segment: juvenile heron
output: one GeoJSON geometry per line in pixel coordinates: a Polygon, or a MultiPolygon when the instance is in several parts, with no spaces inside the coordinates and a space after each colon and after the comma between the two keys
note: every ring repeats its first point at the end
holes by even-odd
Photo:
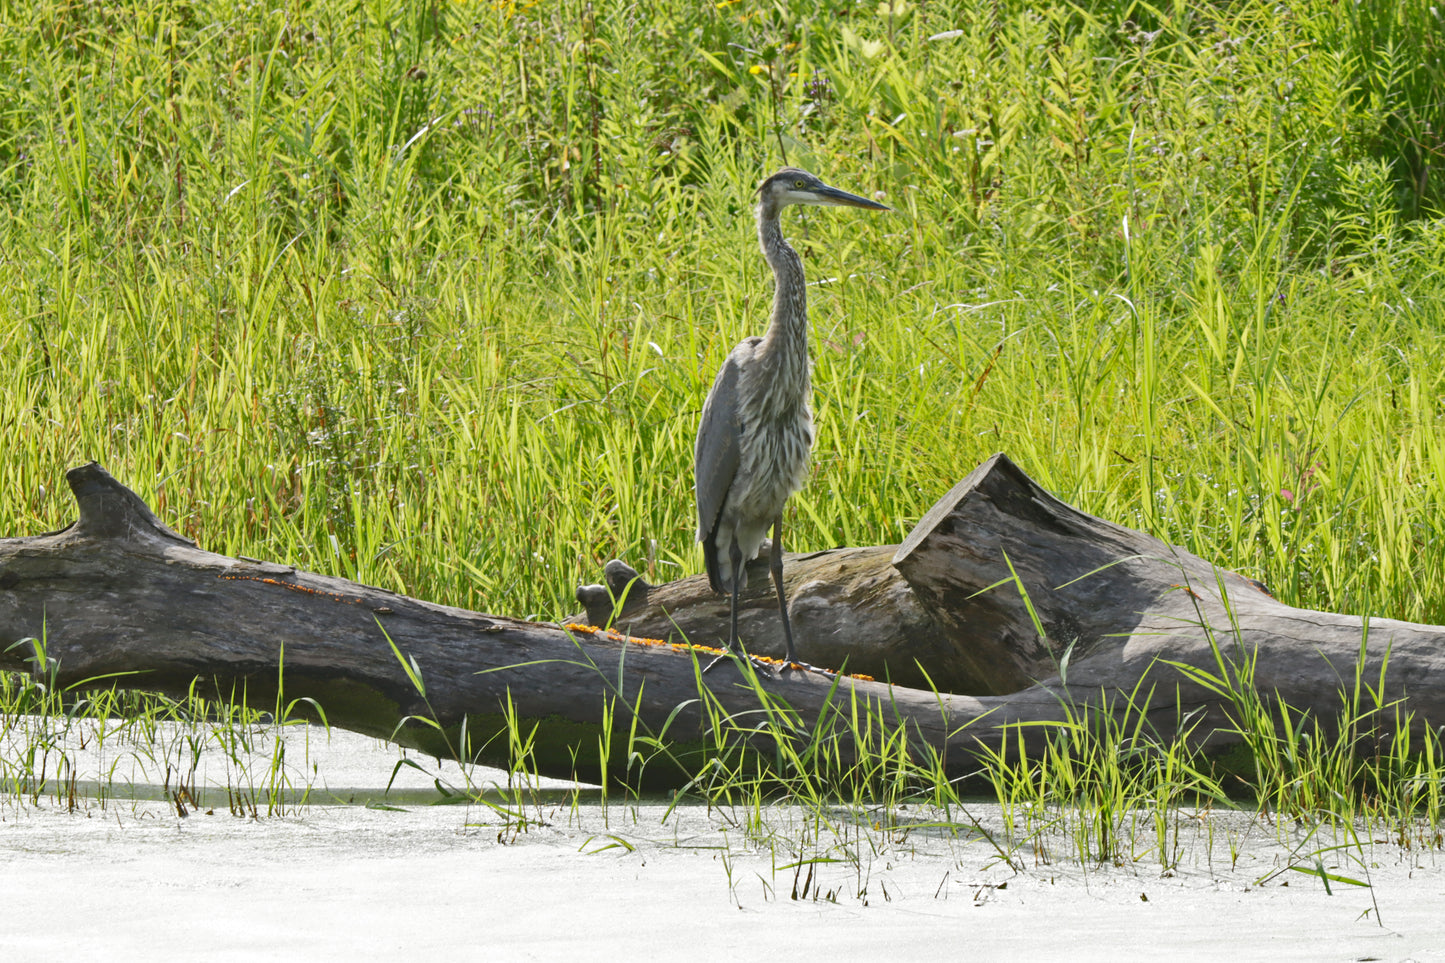
{"type": "Polygon", "coordinates": [[[782,236],[778,217],[785,206],[796,204],[854,207],[887,211],[889,207],[829,186],[807,171],[785,167],[764,181],[758,189],[757,222],[760,247],[776,278],[772,317],[764,336],[745,338],[726,358],[704,403],[695,446],[695,473],[698,533],[712,590],[730,596],[729,652],[739,654],[738,593],[747,584],[746,563],[757,557],[769,527],[773,530],[770,568],[778,599],[789,665],[797,661],[782,577],[782,511],[788,498],[804,484],[813,434],[809,401],[810,389],[805,278],[801,258],[782,236]]]}

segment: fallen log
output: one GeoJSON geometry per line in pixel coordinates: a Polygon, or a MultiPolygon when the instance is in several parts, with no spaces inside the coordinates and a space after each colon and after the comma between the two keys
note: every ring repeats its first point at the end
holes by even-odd
{"type": "MultiPolygon", "coordinates": [[[[1146,715],[1162,733],[1195,709],[1209,741],[1228,743],[1228,703],[1205,682],[1159,660],[1213,672],[1253,663],[1252,685],[1325,720],[1335,717],[1363,652],[1363,678],[1424,720],[1444,720],[1445,628],[1303,611],[1280,604],[1254,583],[1153,538],[1077,511],[1049,495],[1000,454],[971,473],[932,508],[901,546],[842,550],[788,558],[792,617],[804,658],[871,669],[880,680],[929,676],[944,691],[850,678],[793,670],[747,677],[732,663],[700,678],[695,651],[607,632],[515,620],[443,606],[283,565],[210,553],[165,527],[137,496],[94,463],[66,473],[80,517],[59,533],[0,539],[0,669],[50,673],[59,686],[133,688],[183,696],[199,678],[204,692],[266,709],[305,698],[323,707],[329,723],[443,754],[506,764],[509,724],[535,734],[531,761],[544,775],[591,777],[638,778],[621,740],[632,730],[663,736],[668,747],[641,776],[654,784],[678,784],[690,775],[712,733],[700,696],[725,713],[753,719],[761,698],[785,705],[798,732],[833,731],[847,754],[850,700],[866,704],[887,725],[905,728],[916,755],[934,754],[950,777],[975,771],[977,749],[1046,739],[1046,728],[1018,723],[1062,721],[1086,706],[1122,711],[1120,698],[1149,678],[1156,687],[1146,715]],[[605,732],[614,740],[605,754],[597,750],[605,732]]],[[[621,611],[620,624],[636,634],[713,641],[725,633],[726,606],[696,577],[660,587],[635,584],[619,607],[601,604],[613,587],[578,591],[596,613],[621,611]]],[[[757,652],[768,648],[767,616],[761,604],[744,609],[743,636],[757,652]]]]}
{"type": "MultiPolygon", "coordinates": [[[[1217,652],[1238,665],[1252,664],[1252,687],[1323,720],[1337,715],[1342,692],[1353,693],[1357,667],[1385,703],[1401,699],[1400,709],[1445,724],[1445,627],[1302,610],[1280,603],[1262,585],[1150,536],[1084,513],[1051,496],[1001,453],[980,466],[933,506],[899,546],[843,549],[785,557],[785,579],[800,657],[851,668],[895,683],[1000,698],[993,720],[1008,719],[1019,703],[1071,698],[1099,702],[1100,692],[1129,692],[1148,674],[1161,684],[1179,684],[1177,706],[1181,713],[1204,707],[1213,726],[1228,725],[1217,695],[1173,671],[1160,672],[1158,662],[1175,662],[1221,676],[1217,652]]],[[[703,575],[652,587],[615,560],[604,569],[604,582],[577,590],[586,611],[573,619],[645,636],[708,642],[726,638],[727,601],[711,592],[703,575]]],[[[758,560],[741,601],[741,633],[753,653],[780,654],[780,622],[764,561],[758,560]]]]}

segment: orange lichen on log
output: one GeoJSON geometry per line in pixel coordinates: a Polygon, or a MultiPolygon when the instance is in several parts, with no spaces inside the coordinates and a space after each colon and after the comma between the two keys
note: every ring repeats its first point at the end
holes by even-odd
{"type": "MultiPolygon", "coordinates": [[[[601,634],[610,641],[648,646],[664,646],[678,652],[696,652],[714,655],[724,655],[726,650],[701,644],[669,642],[664,640],[629,636],[622,634],[611,628],[603,628],[575,623],[566,623],[561,627],[567,631],[577,631],[592,635],[601,634]]],[[[799,664],[764,656],[749,656],[753,659],[782,668],[792,667],[805,668],[799,664]]],[[[872,676],[864,674],[847,674],[848,678],[869,682],[876,681],[872,676]]]]}
{"type": "Polygon", "coordinates": [[[313,589],[297,583],[274,578],[230,573],[221,573],[218,578],[226,580],[248,580],[276,586],[303,594],[327,598],[346,604],[357,605],[367,604],[367,600],[357,596],[346,596],[322,590],[313,589]]]}

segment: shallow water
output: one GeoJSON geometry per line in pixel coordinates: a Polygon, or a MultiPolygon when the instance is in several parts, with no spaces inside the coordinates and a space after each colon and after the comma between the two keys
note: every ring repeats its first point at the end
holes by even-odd
{"type": "MultiPolygon", "coordinates": [[[[1251,813],[1181,814],[1170,841],[1178,863],[1163,870],[1147,813],[1130,845],[1141,855],[1117,865],[1078,860],[1070,832],[1043,835],[1016,850],[992,845],[1004,829],[998,806],[979,804],[951,813],[950,828],[931,826],[941,814],[912,808],[899,815],[926,825],[877,827],[868,813],[810,813],[795,806],[669,807],[656,801],[599,803],[595,790],[576,795],[554,781],[532,795],[489,794],[492,805],[440,805],[442,786],[506,786],[506,774],[416,758],[397,769],[398,749],[351,733],[286,728],[281,765],[269,734],[258,734],[244,752],[198,729],[171,726],[142,746],[72,730],[52,739],[46,793],[0,796],[0,960],[50,959],[57,948],[127,960],[181,951],[223,959],[412,959],[425,952],[491,959],[611,958],[650,951],[701,959],[795,952],[803,958],[1117,959],[1168,952],[1172,958],[1375,959],[1445,959],[1445,872],[1435,851],[1413,852],[1370,838],[1346,848],[1303,827],[1270,823],[1251,813]],[[1329,873],[1371,884],[1326,883],[1289,867],[1315,868],[1311,852],[1329,873]]],[[[21,745],[11,732],[0,753],[13,778],[21,745]]]]}

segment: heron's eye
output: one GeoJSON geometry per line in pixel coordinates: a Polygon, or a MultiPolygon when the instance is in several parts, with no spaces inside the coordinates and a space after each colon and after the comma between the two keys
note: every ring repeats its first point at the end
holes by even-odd
{"type": "Polygon", "coordinates": [[[794,185],[795,189],[803,189],[806,187],[806,183],[803,179],[795,180],[794,185]]]}

